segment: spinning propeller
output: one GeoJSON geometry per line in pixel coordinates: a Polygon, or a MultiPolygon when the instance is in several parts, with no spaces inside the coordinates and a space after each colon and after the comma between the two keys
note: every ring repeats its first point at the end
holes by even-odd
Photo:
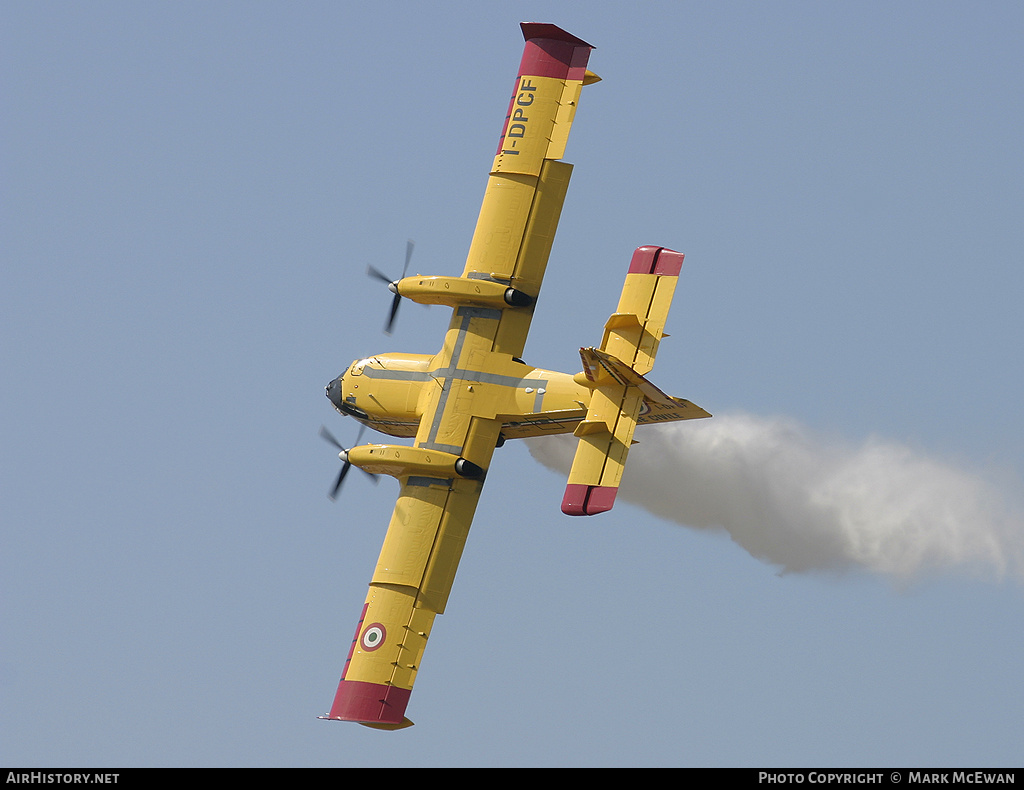
{"type": "MultiPolygon", "coordinates": [[[[332,500],[336,499],[341,486],[352,464],[347,457],[348,450],[342,446],[340,442],[323,426],[320,428],[319,435],[339,450],[339,458],[344,462],[329,495],[332,500]]],[[[356,445],[358,445],[366,425],[360,427],[356,440],[356,445]]],[[[376,485],[377,480],[376,476],[369,472],[361,470],[372,479],[376,485]]]]}
{"type": "Polygon", "coordinates": [[[405,261],[401,277],[394,280],[381,272],[370,264],[367,271],[368,275],[387,283],[389,289],[394,295],[392,302],[388,319],[384,329],[385,333],[390,335],[402,297],[398,292],[397,283],[406,276],[412,253],[414,244],[411,240],[408,240],[405,261]]]}

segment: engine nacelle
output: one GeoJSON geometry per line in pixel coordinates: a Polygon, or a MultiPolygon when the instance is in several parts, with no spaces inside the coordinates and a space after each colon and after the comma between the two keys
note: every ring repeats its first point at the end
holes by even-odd
{"type": "Polygon", "coordinates": [[[405,278],[396,282],[394,286],[400,296],[422,304],[441,304],[453,307],[465,305],[480,306],[502,309],[509,307],[528,307],[535,301],[532,296],[502,283],[491,280],[443,276],[416,276],[405,278]]]}
{"type": "Polygon", "coordinates": [[[412,476],[421,476],[437,478],[463,477],[473,479],[481,478],[485,472],[483,468],[459,456],[449,453],[417,447],[393,445],[361,445],[344,452],[346,461],[372,474],[384,474],[397,478],[412,476]]]}

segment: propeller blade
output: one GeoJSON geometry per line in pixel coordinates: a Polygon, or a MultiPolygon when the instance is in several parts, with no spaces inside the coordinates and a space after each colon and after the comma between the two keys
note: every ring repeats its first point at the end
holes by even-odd
{"type": "Polygon", "coordinates": [[[371,265],[368,265],[367,272],[368,276],[370,276],[380,280],[390,285],[393,280],[371,265]]]}
{"type": "Polygon", "coordinates": [[[406,276],[413,251],[414,247],[414,243],[412,240],[408,240],[405,260],[402,277],[403,278],[406,276]]]}
{"type": "Polygon", "coordinates": [[[334,485],[332,489],[329,493],[329,498],[335,500],[337,496],[346,475],[351,465],[350,463],[346,462],[342,467],[337,477],[334,485]]]}
{"type": "Polygon", "coordinates": [[[415,244],[412,240],[407,240],[406,253],[401,277],[394,280],[373,266],[368,264],[367,271],[368,276],[379,280],[387,284],[390,290],[395,294],[389,311],[389,315],[383,331],[390,336],[392,331],[402,297],[397,291],[396,284],[407,275],[415,244]]]}
{"type": "Polygon", "coordinates": [[[321,437],[336,447],[341,451],[346,450],[338,441],[328,430],[325,426],[321,426],[319,433],[321,437]]]}
{"type": "MultiPolygon", "coordinates": [[[[330,499],[335,500],[343,482],[352,464],[346,460],[343,464],[333,486],[328,495],[330,499]]],[[[348,451],[333,435],[325,426],[321,426],[319,433],[321,437],[338,449],[340,453],[348,451]]],[[[366,426],[361,424],[356,437],[355,446],[359,445],[366,426]]],[[[376,475],[361,468],[359,470],[369,477],[374,484],[377,484],[378,480],[376,475]]]]}
{"type": "Polygon", "coordinates": [[[392,301],[389,316],[384,329],[385,333],[389,335],[392,334],[392,330],[402,298],[399,294],[396,293],[392,301]]]}

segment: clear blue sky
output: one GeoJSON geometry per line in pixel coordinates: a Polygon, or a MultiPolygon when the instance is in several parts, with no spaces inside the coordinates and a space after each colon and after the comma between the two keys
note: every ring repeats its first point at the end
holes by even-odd
{"type": "Polygon", "coordinates": [[[554,22],[596,46],[590,65],[604,81],[585,90],[565,158],[576,166],[526,357],[533,365],[578,371],[578,347],[598,342],[634,246],[660,243],[688,254],[653,380],[716,414],[786,420],[857,447],[872,437],[989,480],[1011,510],[1021,502],[1024,294],[1024,6],[1011,2],[568,3],[102,2],[7,2],[0,9],[0,524],[0,765],[105,766],[1022,765],[1024,590],[1012,571],[1002,578],[954,567],[904,583],[869,569],[784,574],[719,531],[689,529],[627,502],[594,520],[567,519],[558,510],[565,478],[538,463],[520,442],[497,453],[446,614],[437,621],[408,712],[417,726],[394,734],[325,721],[398,486],[352,477],[337,504],[326,498],[338,461],[316,432],[325,423],[343,442],[356,434],[325,400],[322,387],[354,358],[389,350],[437,350],[449,312],[405,304],[393,337],[381,334],[390,295],[364,274],[367,264],[398,272],[408,237],[417,241],[413,269],[442,275],[461,272],[522,46],[519,21],[554,22]]]}

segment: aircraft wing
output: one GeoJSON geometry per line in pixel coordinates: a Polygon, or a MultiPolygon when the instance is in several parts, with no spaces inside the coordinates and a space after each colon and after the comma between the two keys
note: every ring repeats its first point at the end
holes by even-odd
{"type": "Polygon", "coordinates": [[[560,161],[586,71],[591,46],[552,25],[524,24],[525,49],[463,276],[468,281],[492,281],[530,296],[529,304],[456,303],[442,350],[432,358],[421,406],[423,411],[412,448],[381,446],[348,450],[349,460],[369,471],[383,471],[398,478],[401,489],[329,718],[354,721],[389,730],[411,725],[404,713],[434,617],[444,611],[488,467],[503,425],[498,417],[522,379],[522,364],[514,361],[522,352],[572,168],[560,161]]]}
{"type": "Polygon", "coordinates": [[[358,465],[365,469],[394,475],[400,482],[400,491],[329,717],[394,730],[412,724],[403,716],[435,615],[444,611],[490,461],[500,435],[501,421],[490,416],[500,384],[482,380],[496,375],[486,366],[495,356],[483,331],[495,322],[485,309],[461,308],[457,312],[443,350],[433,368],[423,416],[412,448],[382,445],[348,451],[351,459],[359,452],[358,465]]]}
{"type": "MultiPolygon", "coordinates": [[[[523,23],[522,28],[526,42],[463,276],[507,284],[535,299],[539,293],[573,166],[561,161],[583,85],[600,79],[586,69],[592,46],[552,25],[523,23]]],[[[494,329],[493,350],[521,357],[533,312],[533,306],[505,311],[494,329]]]]}
{"type": "Polygon", "coordinates": [[[398,729],[412,724],[404,714],[435,615],[444,611],[482,486],[481,480],[431,478],[412,476],[401,481],[400,493],[347,658],[331,710],[326,718],[359,722],[380,729],[398,729]]]}

